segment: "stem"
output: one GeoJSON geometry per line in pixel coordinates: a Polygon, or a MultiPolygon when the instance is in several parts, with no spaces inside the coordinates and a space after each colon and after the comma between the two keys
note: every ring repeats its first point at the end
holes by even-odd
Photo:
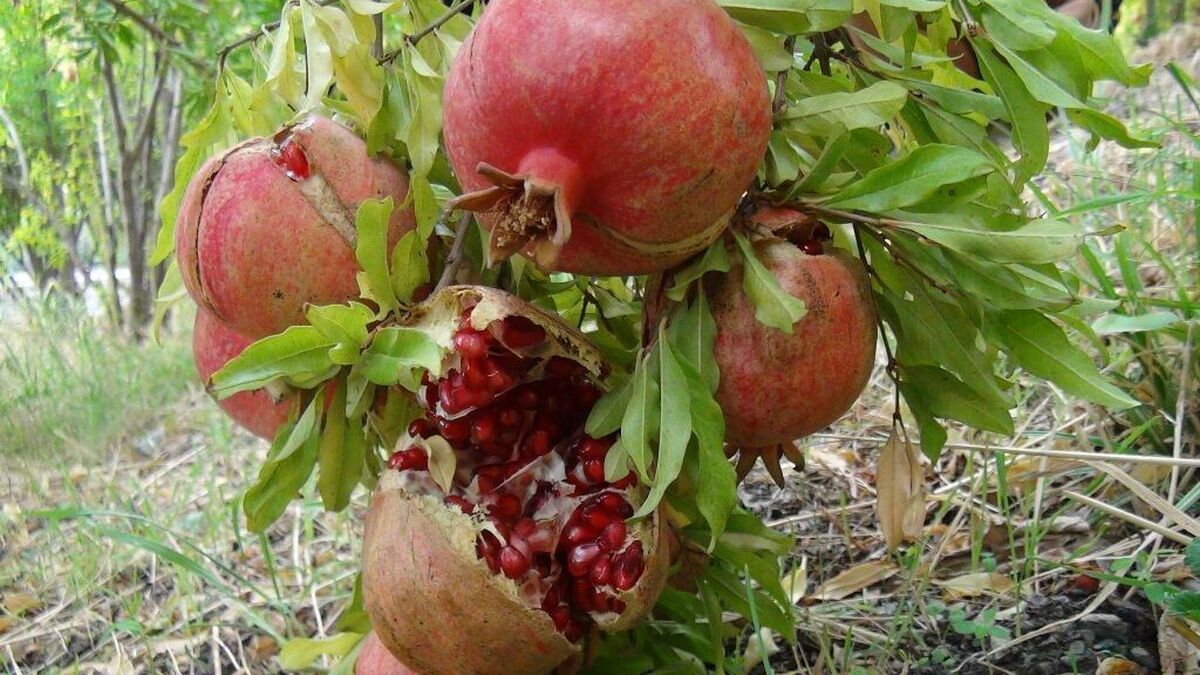
{"type": "MultiPolygon", "coordinates": [[[[476,0],[461,0],[433,22],[414,34],[405,36],[404,41],[408,47],[414,46],[421,40],[445,24],[455,16],[462,13],[473,6],[476,0]]],[[[390,63],[400,54],[401,48],[388,53],[378,60],[380,64],[390,63]]]]}
{"type": "Polygon", "coordinates": [[[452,247],[448,255],[443,268],[443,272],[431,295],[444,288],[454,283],[455,279],[463,261],[462,253],[465,246],[466,235],[470,228],[472,215],[468,212],[463,214],[459,221],[452,247]]]}
{"type": "Polygon", "coordinates": [[[791,61],[788,67],[777,75],[775,83],[775,94],[772,107],[774,115],[778,115],[785,110],[787,106],[787,102],[785,94],[786,83],[791,70],[794,64],[794,60],[796,36],[789,36],[785,39],[784,48],[787,52],[791,61]]]}

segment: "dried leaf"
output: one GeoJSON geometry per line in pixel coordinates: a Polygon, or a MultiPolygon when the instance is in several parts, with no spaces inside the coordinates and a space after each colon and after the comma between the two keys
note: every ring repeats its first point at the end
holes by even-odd
{"type": "Polygon", "coordinates": [[[448,442],[442,436],[434,436],[427,439],[416,439],[416,444],[420,446],[426,451],[428,458],[428,465],[430,474],[435,483],[446,493],[450,493],[456,468],[457,458],[448,442]]]}
{"type": "Polygon", "coordinates": [[[924,519],[924,475],[920,460],[913,445],[899,437],[898,429],[894,426],[879,458],[876,474],[877,505],[876,510],[881,532],[889,551],[893,551],[906,541],[912,541],[919,537],[924,519]]]}
{"type": "Polygon", "coordinates": [[[3,596],[3,607],[10,615],[19,616],[30,610],[40,607],[42,603],[39,599],[29,593],[18,592],[14,593],[8,593],[3,596]]]}
{"type": "Polygon", "coordinates": [[[1002,594],[1010,591],[1016,586],[1010,577],[998,573],[981,572],[977,573],[971,573],[948,579],[933,582],[942,588],[945,599],[952,600],[974,597],[986,594],[1002,594]]]}
{"type": "Polygon", "coordinates": [[[1179,617],[1175,617],[1165,613],[1159,620],[1158,629],[1158,642],[1160,666],[1163,675],[1183,675],[1196,673],[1200,668],[1200,649],[1190,641],[1184,633],[1193,631],[1187,621],[1179,617]]]}
{"type": "Polygon", "coordinates": [[[824,583],[807,599],[817,601],[840,600],[893,576],[899,571],[898,567],[889,561],[881,560],[867,562],[851,568],[824,583]]]}
{"type": "Polygon", "coordinates": [[[0,635],[2,635],[18,623],[16,618],[8,616],[0,616],[0,635]]]}
{"type": "Polygon", "coordinates": [[[1119,657],[1110,657],[1103,660],[1099,665],[1096,671],[1096,675],[1143,675],[1144,671],[1138,664],[1119,657]]]}
{"type": "Polygon", "coordinates": [[[781,585],[788,594],[792,603],[797,603],[801,601],[806,594],[807,584],[807,556],[803,556],[799,565],[783,576],[781,580],[781,585]]]}

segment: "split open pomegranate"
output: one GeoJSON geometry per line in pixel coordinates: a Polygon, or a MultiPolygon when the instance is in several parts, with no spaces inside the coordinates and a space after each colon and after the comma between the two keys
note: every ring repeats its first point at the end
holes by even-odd
{"type": "Polygon", "coordinates": [[[584,422],[602,392],[598,384],[605,368],[599,353],[581,335],[552,316],[500,290],[456,286],[439,293],[418,308],[411,321],[447,348],[441,372],[427,375],[418,396],[425,410],[401,439],[373,497],[366,527],[363,582],[366,605],[381,640],[401,661],[422,672],[497,672],[496,655],[504,654],[504,672],[547,672],[579,652],[579,643],[593,626],[606,630],[626,629],[643,616],[664,587],[668,562],[667,529],[656,514],[630,521],[645,495],[633,472],[610,481],[605,476],[605,458],[616,437],[590,438],[583,433],[584,422]]]}

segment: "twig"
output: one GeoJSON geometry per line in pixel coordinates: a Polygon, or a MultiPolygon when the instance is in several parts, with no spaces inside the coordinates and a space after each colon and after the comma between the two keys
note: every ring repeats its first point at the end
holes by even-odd
{"type": "Polygon", "coordinates": [[[775,115],[779,114],[786,109],[787,103],[785,92],[787,79],[794,64],[794,60],[796,36],[788,36],[785,40],[783,46],[789,57],[789,63],[787,68],[782,71],[776,76],[775,87],[775,95],[772,107],[775,115]]]}
{"type": "MultiPolygon", "coordinates": [[[[404,41],[408,47],[414,46],[421,40],[442,26],[454,17],[470,8],[475,4],[476,0],[461,0],[433,22],[416,33],[404,36],[404,41]]],[[[382,65],[392,61],[400,54],[401,48],[385,54],[378,62],[382,65]]]]}
{"type": "MultiPolygon", "coordinates": [[[[254,42],[266,34],[279,28],[281,22],[277,20],[269,23],[264,24],[256,31],[252,33],[248,33],[223,47],[217,52],[218,60],[218,71],[223,70],[228,55],[234,50],[246,44],[254,42]]],[[[313,0],[318,6],[326,6],[334,4],[341,0],[313,0]]],[[[299,4],[299,0],[290,0],[284,5],[291,4],[299,4]]]]}
{"type": "Polygon", "coordinates": [[[443,273],[434,289],[434,293],[454,283],[463,259],[462,253],[465,246],[466,235],[471,225],[472,214],[468,211],[460,218],[453,243],[444,265],[443,273]]]}

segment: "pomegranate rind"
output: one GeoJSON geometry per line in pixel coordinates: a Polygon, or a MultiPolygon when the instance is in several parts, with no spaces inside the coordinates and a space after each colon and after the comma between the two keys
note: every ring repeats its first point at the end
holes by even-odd
{"type": "MultiPolygon", "coordinates": [[[[201,307],[197,312],[193,328],[192,345],[194,361],[201,380],[206,383],[210,376],[247,348],[254,341],[227,327],[201,307]]],[[[279,427],[287,420],[291,404],[285,401],[277,402],[265,389],[238,393],[218,401],[219,407],[236,423],[260,438],[272,440],[279,427]]]]}
{"type": "Polygon", "coordinates": [[[713,353],[721,373],[716,399],[725,414],[727,443],[737,447],[758,448],[786,443],[821,430],[845,414],[863,391],[874,366],[877,326],[869,279],[862,263],[852,256],[832,248],[822,255],[808,255],[787,241],[770,240],[755,247],[763,265],[777,276],[782,289],[806,302],[807,314],[794,325],[792,335],[764,325],[755,318],[755,307],[742,288],[743,269],[737,268],[708,287],[710,303],[717,330],[713,353]]]}
{"type": "Polygon", "coordinates": [[[280,332],[292,325],[304,323],[305,304],[334,304],[358,297],[358,265],[353,248],[355,209],[367,198],[391,198],[395,207],[389,222],[388,245],[395,245],[403,234],[415,228],[415,215],[407,208],[408,178],[395,164],[367,153],[365,142],[349,129],[327,118],[311,117],[281,130],[275,138],[288,137],[304,151],[309,165],[309,178],[294,180],[276,162],[277,141],[273,138],[256,138],[242,143],[209,160],[189,184],[182,200],[176,227],[176,256],[185,287],[196,302],[236,331],[255,339],[280,332]]]}
{"type": "Polygon", "coordinates": [[[422,675],[407,667],[388,651],[375,632],[371,632],[367,636],[359,652],[355,667],[355,675],[422,675]]]}
{"type": "Polygon", "coordinates": [[[363,548],[363,583],[365,607],[382,642],[397,659],[428,675],[485,673],[546,674],[581,650],[556,631],[550,616],[525,604],[516,585],[505,577],[492,575],[475,554],[475,540],[480,528],[470,517],[447,508],[436,497],[411,494],[395,487],[396,472],[387,472],[373,496],[367,516],[363,548]]]}

